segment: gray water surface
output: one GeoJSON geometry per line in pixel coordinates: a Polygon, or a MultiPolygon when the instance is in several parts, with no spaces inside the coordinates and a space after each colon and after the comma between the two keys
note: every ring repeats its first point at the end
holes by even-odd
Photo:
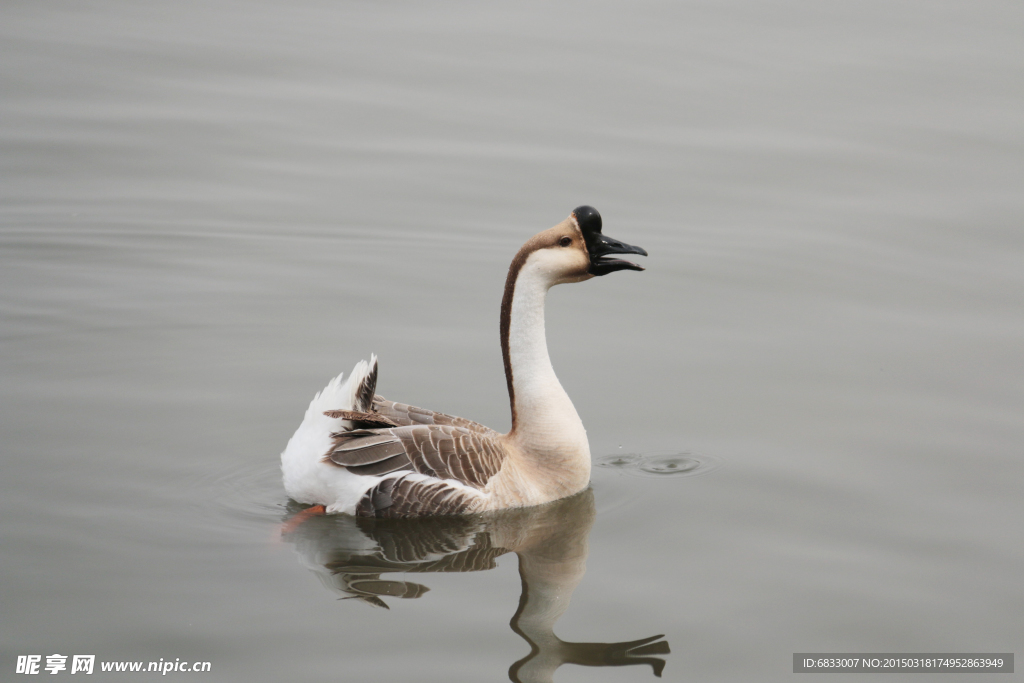
{"type": "MultiPolygon", "coordinates": [[[[659,665],[595,666],[564,653],[612,653],[556,643],[623,644],[665,634],[628,657],[662,660],[664,680],[790,681],[793,652],[1024,652],[1024,87],[1024,9],[1018,2],[542,3],[216,2],[7,3],[0,13],[0,520],[0,679],[13,678],[18,655],[95,654],[98,661],[211,661],[211,673],[167,676],[220,681],[499,681],[540,680],[576,681],[649,681],[659,665]],[[551,290],[546,323],[553,364],[587,427],[595,462],[675,457],[698,471],[660,475],[629,466],[595,467],[589,496],[569,512],[544,512],[430,528],[436,567],[413,553],[368,584],[336,562],[397,562],[389,552],[428,532],[353,528],[351,520],[324,520],[281,537],[290,506],[280,483],[278,457],[316,390],[372,352],[380,355],[382,395],[508,429],[509,416],[497,331],[504,272],[519,245],[586,202],[602,211],[606,234],[648,249],[647,269],[551,290]]],[[[158,680],[158,675],[95,672],[91,681],[158,680]]]]}

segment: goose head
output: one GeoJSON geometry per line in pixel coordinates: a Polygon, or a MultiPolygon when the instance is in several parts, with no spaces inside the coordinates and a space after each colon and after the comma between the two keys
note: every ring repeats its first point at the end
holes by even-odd
{"type": "Polygon", "coordinates": [[[578,207],[561,223],[534,236],[522,248],[513,263],[512,270],[518,272],[524,264],[532,275],[539,276],[546,280],[547,286],[564,283],[579,282],[621,270],[644,271],[642,266],[623,259],[611,258],[612,255],[627,254],[648,255],[643,248],[627,244],[602,234],[602,218],[595,208],[584,205],[578,207]]]}

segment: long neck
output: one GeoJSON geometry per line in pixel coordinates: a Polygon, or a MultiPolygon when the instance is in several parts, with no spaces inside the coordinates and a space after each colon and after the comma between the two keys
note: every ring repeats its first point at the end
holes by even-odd
{"type": "Polygon", "coordinates": [[[501,311],[502,347],[512,415],[512,428],[509,434],[528,452],[549,456],[546,460],[553,465],[559,460],[585,457],[589,466],[589,449],[582,423],[571,401],[558,380],[552,367],[546,343],[544,310],[547,291],[551,285],[549,275],[540,260],[520,253],[510,269],[501,311]]]}

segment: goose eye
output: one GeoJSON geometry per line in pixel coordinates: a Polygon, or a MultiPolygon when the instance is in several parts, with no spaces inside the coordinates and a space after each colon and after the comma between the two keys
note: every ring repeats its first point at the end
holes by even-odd
{"type": "Polygon", "coordinates": [[[559,241],[560,246],[564,247],[568,247],[572,244],[572,240],[570,237],[566,236],[562,237],[559,241]]]}

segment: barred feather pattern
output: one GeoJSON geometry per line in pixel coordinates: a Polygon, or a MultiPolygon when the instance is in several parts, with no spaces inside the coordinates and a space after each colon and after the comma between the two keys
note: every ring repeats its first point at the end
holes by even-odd
{"type": "Polygon", "coordinates": [[[375,392],[378,376],[378,363],[374,360],[368,373],[362,379],[356,391],[354,407],[356,411],[367,411],[371,410],[375,392]]]}
{"type": "Polygon", "coordinates": [[[324,460],[346,468],[352,473],[378,476],[402,470],[407,470],[443,480],[454,480],[477,489],[483,489],[491,478],[500,470],[506,454],[497,439],[461,427],[441,425],[419,425],[380,429],[360,429],[333,433],[334,445],[324,460]]]}
{"type": "Polygon", "coordinates": [[[357,516],[384,518],[393,518],[416,517],[427,513],[437,515],[455,515],[475,511],[481,500],[465,489],[459,489],[439,480],[424,480],[406,475],[384,479],[364,494],[356,506],[355,512],[357,516]]]}

